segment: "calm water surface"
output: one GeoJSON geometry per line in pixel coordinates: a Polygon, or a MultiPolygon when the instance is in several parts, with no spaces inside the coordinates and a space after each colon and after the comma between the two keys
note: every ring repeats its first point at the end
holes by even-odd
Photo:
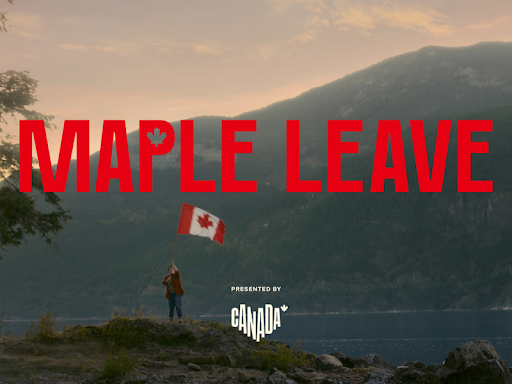
{"type": "Polygon", "coordinates": [[[304,349],[317,354],[337,351],[356,357],[372,352],[376,353],[386,361],[399,365],[405,361],[422,361],[429,364],[441,364],[449,352],[458,346],[470,341],[489,340],[494,346],[500,356],[512,363],[512,311],[466,311],[464,312],[423,312],[326,315],[282,316],[282,327],[273,333],[271,337],[293,344],[299,340],[303,340],[304,349]]]}

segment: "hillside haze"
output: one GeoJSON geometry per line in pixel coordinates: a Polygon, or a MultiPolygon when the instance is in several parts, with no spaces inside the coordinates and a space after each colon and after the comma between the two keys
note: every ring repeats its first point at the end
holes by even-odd
{"type": "MultiPolygon", "coordinates": [[[[170,259],[181,201],[196,205],[222,218],[227,223],[225,246],[197,237],[179,236],[176,262],[183,274],[184,308],[189,314],[227,313],[241,302],[258,306],[270,301],[273,305],[287,304],[292,312],[318,312],[431,309],[472,309],[508,306],[512,303],[510,250],[512,201],[512,159],[510,155],[512,114],[512,43],[484,43],[462,48],[429,47],[395,57],[293,98],[233,118],[257,120],[257,132],[237,134],[237,141],[252,140],[254,153],[237,155],[237,179],[258,180],[258,193],[220,193],[221,117],[195,117],[195,179],[217,179],[217,193],[179,193],[179,122],[172,123],[177,133],[175,148],[167,155],[154,160],[154,193],[118,193],[118,182],[111,182],[109,194],[73,192],[77,170],[70,169],[69,189],[62,197],[74,218],[57,237],[59,250],[46,248],[37,238],[17,249],[10,249],[1,264],[0,299],[6,316],[30,317],[50,307],[67,316],[109,315],[113,308],[143,304],[163,314],[166,307],[161,282],[170,259]],[[424,119],[429,156],[433,153],[438,119],[486,119],[494,121],[494,132],[473,134],[473,140],[489,141],[490,154],[473,156],[473,179],[494,180],[494,193],[457,194],[456,122],[452,129],[443,193],[418,193],[408,119],[424,119]],[[343,135],[342,139],[360,141],[360,154],[343,157],[343,178],[364,181],[364,194],[297,194],[284,192],[286,163],[286,119],[301,121],[301,177],[321,179],[326,192],[327,120],[363,119],[363,132],[343,135]],[[386,182],[386,193],[369,193],[377,120],[394,119],[402,120],[410,193],[395,193],[393,182],[386,182]],[[231,293],[231,286],[282,286],[280,294],[231,293]]],[[[137,191],[137,131],[129,135],[134,183],[137,191]]],[[[91,156],[91,189],[93,191],[98,154],[91,156]]]]}
{"type": "MultiPolygon", "coordinates": [[[[239,136],[253,141],[255,156],[261,155],[259,160],[282,158],[284,145],[286,120],[301,120],[301,139],[304,143],[303,150],[306,155],[321,156],[322,162],[326,161],[327,120],[364,120],[364,134],[347,134],[345,138],[358,140],[363,147],[369,146],[373,149],[378,120],[398,119],[403,121],[406,128],[410,119],[428,119],[492,108],[512,104],[512,80],[509,69],[512,62],[512,43],[501,43],[495,42],[455,48],[428,46],[417,51],[391,58],[320,87],[312,89],[294,98],[275,103],[264,108],[239,115],[233,119],[256,120],[258,133],[246,133],[239,136]]],[[[220,149],[220,136],[221,117],[203,117],[194,119],[196,126],[196,143],[220,149]]],[[[179,122],[173,122],[173,127],[179,128],[179,122]]],[[[136,133],[132,133],[135,142],[136,133]]]]}

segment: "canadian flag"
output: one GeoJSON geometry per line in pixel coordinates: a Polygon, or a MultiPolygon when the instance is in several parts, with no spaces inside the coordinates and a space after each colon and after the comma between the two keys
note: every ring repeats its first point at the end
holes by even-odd
{"type": "Polygon", "coordinates": [[[207,237],[214,241],[216,241],[222,246],[224,242],[225,226],[224,222],[217,217],[199,208],[183,202],[178,229],[178,234],[187,234],[207,237]]]}

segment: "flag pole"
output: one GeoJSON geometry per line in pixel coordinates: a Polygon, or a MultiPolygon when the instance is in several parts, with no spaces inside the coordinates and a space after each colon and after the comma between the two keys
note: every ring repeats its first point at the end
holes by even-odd
{"type": "Polygon", "coordinates": [[[174,266],[174,262],[176,250],[177,245],[178,233],[176,233],[175,238],[174,246],[173,251],[171,262],[171,266],[174,266]]]}
{"type": "Polygon", "coordinates": [[[181,222],[181,219],[183,211],[183,202],[180,211],[180,217],[177,230],[176,232],[174,244],[172,256],[171,263],[172,266],[174,266],[174,261],[176,252],[178,235],[181,222]]]}

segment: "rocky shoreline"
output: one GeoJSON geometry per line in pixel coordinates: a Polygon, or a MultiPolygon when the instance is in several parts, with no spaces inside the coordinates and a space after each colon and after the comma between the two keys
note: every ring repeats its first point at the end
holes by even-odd
{"type": "Polygon", "coordinates": [[[182,324],[143,318],[133,319],[118,317],[105,324],[94,326],[76,326],[59,333],[36,333],[26,338],[0,337],[0,383],[24,384],[29,383],[102,383],[137,384],[176,383],[247,383],[300,384],[307,383],[330,384],[394,384],[411,383],[434,384],[512,384],[511,369],[506,361],[502,360],[489,341],[480,341],[464,344],[449,353],[443,364],[429,365],[419,362],[405,362],[400,366],[384,362],[377,354],[369,354],[358,358],[350,357],[338,352],[317,356],[275,341],[255,342],[231,326],[213,321],[189,321],[182,324]]]}

